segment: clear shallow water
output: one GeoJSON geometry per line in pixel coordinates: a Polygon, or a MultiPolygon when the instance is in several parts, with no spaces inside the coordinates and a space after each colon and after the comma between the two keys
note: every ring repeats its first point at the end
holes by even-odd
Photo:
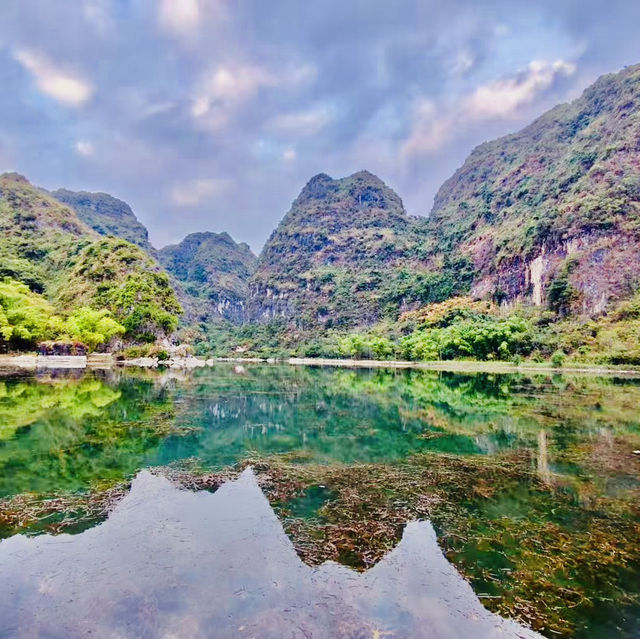
{"type": "Polygon", "coordinates": [[[132,476],[140,468],[194,458],[207,467],[221,468],[251,454],[296,452],[317,463],[394,462],[420,450],[463,455],[493,455],[503,451],[524,449],[537,451],[537,467],[542,476],[557,474],[592,478],[604,492],[616,493],[640,486],[632,451],[640,447],[640,380],[504,375],[467,375],[422,371],[351,370],[265,366],[221,366],[188,374],[115,371],[83,375],[63,372],[33,377],[0,379],[0,497],[29,492],[44,494],[85,489],[105,481],[132,476]]]}
{"type": "MultiPolygon", "coordinates": [[[[521,588],[515,605],[544,606],[535,593],[548,582],[558,589],[579,587],[581,602],[557,600],[560,615],[574,616],[575,633],[563,635],[598,639],[603,636],[638,637],[640,632],[640,572],[636,556],[619,547],[611,528],[622,522],[626,539],[639,547],[640,497],[640,448],[640,381],[629,379],[518,375],[458,374],[423,371],[350,370],[272,366],[222,365],[189,373],[132,371],[84,373],[49,373],[40,377],[0,378],[0,497],[9,500],[29,492],[45,497],[104,488],[135,475],[143,468],[190,460],[204,468],[220,469],[249,455],[291,453],[299,463],[342,464],[399,464],[417,452],[490,461],[511,454],[532,480],[514,480],[495,492],[480,484],[472,494],[455,495],[469,517],[468,541],[456,543],[460,529],[447,530],[447,519],[437,522],[439,534],[449,543],[448,556],[471,577],[478,593],[500,597],[513,586],[503,580],[515,573],[521,588]],[[531,546],[525,547],[516,533],[531,529],[531,546]],[[568,565],[580,563],[580,574],[568,565]],[[563,563],[562,554],[575,553],[563,563]]],[[[333,497],[331,491],[314,488],[292,508],[294,516],[314,516],[318,507],[333,497]]],[[[0,554],[21,544],[21,561],[29,561],[38,544],[15,537],[0,543],[0,554]]],[[[118,604],[119,623],[138,623],[140,600],[118,604]]],[[[149,567],[149,580],[157,579],[155,552],[171,539],[160,536],[156,549],[142,552],[139,561],[149,567]]],[[[152,531],[165,508],[137,513],[152,531]]],[[[79,551],[69,571],[88,571],[91,559],[79,551]]],[[[34,562],[31,579],[47,588],[47,573],[34,562]]],[[[407,633],[417,612],[412,608],[401,613],[409,620],[394,626],[407,633]]],[[[172,606],[173,589],[148,606],[172,606]]],[[[35,597],[33,585],[13,591],[11,597],[35,597]]],[[[396,579],[421,579],[404,566],[396,579]]],[[[190,534],[185,538],[184,547],[206,543],[190,534]]],[[[57,548],[55,538],[41,537],[42,548],[57,548]]],[[[67,539],[89,539],[101,526],[67,539]]],[[[0,515],[0,534],[6,536],[16,531],[3,523],[0,515]]],[[[174,579],[170,563],[163,567],[162,579],[174,579]]],[[[368,620],[364,594],[356,609],[368,620]]],[[[212,552],[220,552],[215,536],[206,538],[212,552]]],[[[197,578],[190,598],[205,586],[197,578]]],[[[54,574],[64,577],[67,569],[61,562],[54,574]]],[[[200,610],[195,628],[206,622],[200,610]]],[[[240,568],[234,579],[249,579],[240,568]]],[[[124,551],[120,563],[128,570],[124,551]]]]}
{"type": "Polygon", "coordinates": [[[75,536],[14,537],[0,544],[0,637],[45,637],[65,639],[89,636],[127,638],[178,637],[182,639],[257,637],[264,639],[395,637],[399,639],[455,639],[463,636],[478,639],[535,639],[540,635],[485,610],[469,585],[442,556],[432,527],[426,522],[410,522],[399,545],[370,571],[361,574],[331,562],[314,569],[303,564],[248,469],[236,481],[225,484],[215,493],[193,493],[175,488],[165,479],[143,472],[134,481],[131,491],[103,524],[75,536]]]}

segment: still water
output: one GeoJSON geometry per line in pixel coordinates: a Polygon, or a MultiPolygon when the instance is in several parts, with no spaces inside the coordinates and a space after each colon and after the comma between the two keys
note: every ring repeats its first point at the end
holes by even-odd
{"type": "MultiPolygon", "coordinates": [[[[534,637],[534,633],[486,610],[532,623],[543,637],[640,637],[640,454],[640,380],[534,375],[500,375],[227,364],[191,372],[103,371],[0,378],[0,587],[0,637],[24,636],[177,637],[534,637]],[[365,573],[332,562],[313,569],[302,562],[250,471],[214,492],[188,492],[143,469],[168,465],[219,471],[248,458],[264,460],[282,454],[300,467],[396,468],[419,459],[420,469],[445,468],[431,522],[409,522],[395,548],[365,573]],[[53,534],[52,521],[16,516],[22,504],[102,491],[135,477],[131,490],[109,514],[67,529],[75,534],[53,534]],[[483,466],[498,463],[503,470],[492,481],[480,474],[483,466]],[[480,468],[478,479],[463,476],[480,468]],[[455,569],[468,577],[475,594],[455,569]]],[[[335,496],[324,486],[312,487],[310,503],[290,503],[289,515],[314,518],[335,496]]],[[[65,515],[71,525],[78,511],[65,515]]]]}

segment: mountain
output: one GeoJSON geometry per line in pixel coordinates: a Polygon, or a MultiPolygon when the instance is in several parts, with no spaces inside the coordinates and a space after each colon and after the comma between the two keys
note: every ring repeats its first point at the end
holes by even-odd
{"type": "Polygon", "coordinates": [[[75,192],[64,189],[59,189],[50,193],[52,197],[74,209],[79,219],[101,235],[110,235],[121,238],[139,246],[151,255],[155,257],[155,250],[149,242],[147,229],[137,218],[128,204],[106,193],[75,192]]]}
{"type": "Polygon", "coordinates": [[[423,248],[435,257],[455,251],[473,262],[474,272],[472,295],[507,301],[521,300],[567,313],[600,314],[614,301],[630,296],[640,286],[640,64],[601,78],[574,101],[556,107],[519,132],[476,147],[464,164],[439,190],[428,223],[429,238],[423,248]]]}
{"type": "Polygon", "coordinates": [[[464,285],[465,275],[461,274],[457,284],[451,270],[464,270],[464,266],[448,260],[428,268],[420,249],[423,225],[407,215],[399,196],[378,177],[365,170],[341,179],[333,179],[325,174],[319,174],[309,181],[267,242],[259,258],[256,272],[250,282],[249,315],[254,321],[266,321],[277,317],[293,320],[301,327],[338,327],[372,323],[386,314],[393,315],[417,302],[423,303],[443,299],[454,293],[459,285],[464,285]]]}
{"type": "Polygon", "coordinates": [[[197,321],[206,321],[217,318],[224,318],[239,324],[246,319],[246,301],[248,294],[248,281],[256,267],[256,258],[246,243],[237,243],[226,233],[203,232],[188,235],[179,244],[166,246],[158,252],[160,263],[177,281],[186,295],[182,300],[189,314],[197,321]]]}
{"type": "Polygon", "coordinates": [[[31,185],[25,177],[15,173],[0,174],[0,276],[9,276],[25,283],[33,290],[41,294],[56,278],[67,258],[83,241],[95,235],[74,213],[31,185]]]}
{"type": "Polygon", "coordinates": [[[62,316],[81,306],[109,309],[126,328],[128,341],[152,341],[174,331],[181,309],[167,276],[153,259],[138,246],[118,238],[101,236],[81,220],[74,210],[58,201],[45,191],[33,186],[25,177],[15,174],[0,175],[0,275],[26,284],[32,291],[42,294],[62,316]]]}

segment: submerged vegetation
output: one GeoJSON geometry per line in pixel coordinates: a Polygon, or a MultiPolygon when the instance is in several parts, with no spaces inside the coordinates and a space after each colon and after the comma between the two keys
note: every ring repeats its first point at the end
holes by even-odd
{"type": "MultiPolygon", "coordinates": [[[[250,464],[302,558],[313,565],[330,558],[361,570],[371,567],[398,542],[408,519],[431,518],[445,554],[471,582],[487,608],[521,620],[550,637],[636,637],[640,615],[640,457],[639,384],[633,379],[531,375],[452,374],[426,371],[352,370],[258,366],[219,365],[190,374],[120,371],[84,377],[7,378],[0,385],[0,462],[1,472],[0,533],[78,532],[106,517],[139,468],[149,467],[187,489],[212,491],[250,464]]],[[[433,314],[427,321],[443,321],[433,314]]]]}
{"type": "Polygon", "coordinates": [[[264,487],[284,521],[284,526],[302,557],[313,565],[329,559],[364,569],[372,566],[399,542],[406,520],[429,517],[435,524],[446,556],[469,578],[488,609],[519,620],[549,636],[573,637],[636,636],[640,599],[636,586],[640,578],[638,489],[622,497],[588,496],[595,488],[586,480],[579,490],[560,476],[546,475],[536,465],[535,453],[529,451],[486,459],[422,453],[394,465],[327,466],[302,466],[272,459],[256,464],[264,487]],[[329,497],[306,517],[293,517],[297,502],[319,485],[329,497]]]}

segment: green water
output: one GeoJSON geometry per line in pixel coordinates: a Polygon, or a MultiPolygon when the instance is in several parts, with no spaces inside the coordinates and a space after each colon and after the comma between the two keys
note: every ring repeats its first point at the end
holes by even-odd
{"type": "Polygon", "coordinates": [[[350,370],[267,366],[220,366],[181,376],[165,373],[98,372],[81,376],[62,374],[0,380],[0,497],[26,492],[47,493],[83,490],[106,481],[128,477],[141,468],[194,458],[207,467],[220,468],[251,454],[297,452],[314,462],[394,462],[420,450],[465,455],[491,455],[507,450],[537,450],[539,472],[594,480],[602,492],[615,494],[637,489],[640,484],[632,451],[640,447],[640,382],[636,380],[483,374],[472,375],[419,371],[350,370]]]}
{"type": "MultiPolygon", "coordinates": [[[[248,456],[293,453],[296,463],[345,464],[365,463],[397,464],[417,453],[491,460],[507,455],[519,460],[527,480],[515,479],[496,492],[451,496],[466,508],[470,541],[456,542],[445,517],[436,523],[444,540],[450,534],[449,555],[472,579],[477,592],[497,598],[517,582],[525,605],[542,605],[534,592],[527,593],[526,581],[542,571],[549,580],[577,579],[586,598],[570,613],[574,630],[564,636],[589,637],[614,636],[635,637],[640,630],[638,554],[629,553],[629,536],[639,533],[640,456],[632,452],[640,449],[640,380],[632,379],[538,375],[461,374],[411,370],[349,370],[332,368],[222,365],[187,373],[116,370],[83,374],[51,374],[0,378],[0,498],[7,500],[27,492],[44,497],[99,489],[131,477],[142,468],[189,461],[203,468],[221,469],[248,456]],[[554,541],[560,536],[570,549],[586,543],[582,558],[588,574],[571,573],[562,562],[549,563],[549,553],[562,555],[562,546],[554,541]],[[523,539],[515,533],[530,528],[540,548],[523,552],[523,539]],[[625,548],[616,548],[615,527],[624,523],[625,548]],[[599,555],[587,541],[596,533],[605,535],[596,548],[607,547],[599,555]]],[[[333,496],[330,490],[318,486],[290,506],[295,517],[312,515],[333,496]]]]}

